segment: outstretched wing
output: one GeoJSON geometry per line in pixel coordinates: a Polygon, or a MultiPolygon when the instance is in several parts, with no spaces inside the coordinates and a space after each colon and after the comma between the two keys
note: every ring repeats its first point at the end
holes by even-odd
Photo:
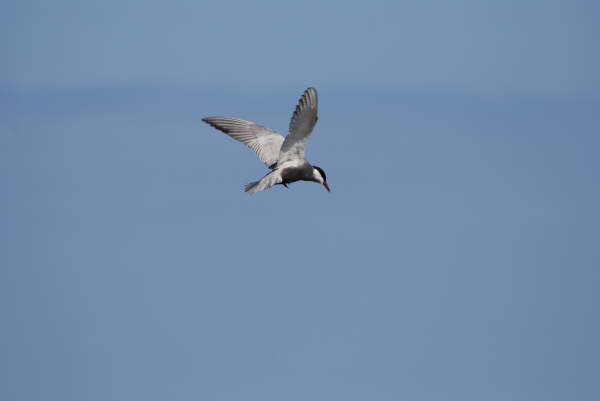
{"type": "Polygon", "coordinates": [[[252,122],[234,118],[224,117],[207,117],[202,119],[206,123],[230,136],[232,138],[244,144],[254,151],[263,163],[269,167],[277,163],[281,147],[284,142],[284,137],[278,133],[258,124],[252,122]]]}
{"type": "Polygon", "coordinates": [[[318,119],[317,115],[318,103],[317,92],[315,88],[310,87],[305,91],[301,97],[290,121],[289,132],[283,143],[279,156],[279,163],[296,159],[304,159],[306,145],[312,131],[318,119]]]}

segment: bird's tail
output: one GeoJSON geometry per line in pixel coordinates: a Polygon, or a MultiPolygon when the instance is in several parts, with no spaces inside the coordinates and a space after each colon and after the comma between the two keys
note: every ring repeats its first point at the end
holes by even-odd
{"type": "Polygon", "coordinates": [[[252,194],[258,191],[254,191],[254,190],[260,182],[261,181],[255,181],[257,182],[252,182],[245,185],[244,187],[244,191],[249,193],[252,194]]]}
{"type": "Polygon", "coordinates": [[[272,187],[283,182],[280,172],[276,170],[267,174],[259,181],[250,183],[245,185],[245,192],[250,194],[254,194],[258,192],[272,187]]]}

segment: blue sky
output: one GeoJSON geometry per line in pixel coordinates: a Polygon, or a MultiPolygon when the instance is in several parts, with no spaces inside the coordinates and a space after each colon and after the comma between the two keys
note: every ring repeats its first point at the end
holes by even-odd
{"type": "Polygon", "coordinates": [[[399,87],[443,87],[472,91],[554,94],[598,95],[600,58],[595,50],[598,38],[597,19],[600,6],[594,1],[520,1],[492,2],[470,1],[444,2],[426,0],[402,2],[372,1],[368,3],[307,1],[302,2],[260,1],[251,3],[234,1],[210,2],[174,1],[167,5],[159,1],[88,2],[58,1],[51,4],[41,1],[5,2],[2,6],[2,84],[11,87],[64,86],[106,84],[133,85],[218,85],[254,87],[305,86],[307,79],[316,85],[399,87]]]}
{"type": "Polygon", "coordinates": [[[600,110],[599,5],[590,1],[452,2],[254,2],[99,2],[4,2],[0,7],[0,183],[4,190],[0,205],[0,311],[3,323],[0,398],[14,400],[367,400],[596,400],[600,329],[598,314],[600,194],[598,187],[600,110]],[[264,167],[251,152],[200,121],[207,114],[246,118],[284,132],[297,99],[307,86],[318,87],[321,117],[308,148],[308,159],[326,170],[332,193],[310,182],[247,196],[242,185],[264,175],[264,167]]]}

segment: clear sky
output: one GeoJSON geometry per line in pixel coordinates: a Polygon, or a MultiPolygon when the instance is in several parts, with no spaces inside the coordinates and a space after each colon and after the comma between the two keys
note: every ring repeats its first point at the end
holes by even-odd
{"type": "Polygon", "coordinates": [[[600,3],[591,1],[461,1],[349,2],[125,1],[85,2],[4,1],[0,6],[0,317],[0,399],[18,401],[357,400],[584,400],[599,400],[600,342],[600,231],[600,157],[600,3]],[[206,115],[226,115],[253,120],[284,133],[297,99],[308,85],[320,90],[320,117],[306,156],[326,171],[332,193],[313,183],[298,183],[248,196],[242,186],[261,177],[266,169],[250,151],[200,121],[206,115]]]}

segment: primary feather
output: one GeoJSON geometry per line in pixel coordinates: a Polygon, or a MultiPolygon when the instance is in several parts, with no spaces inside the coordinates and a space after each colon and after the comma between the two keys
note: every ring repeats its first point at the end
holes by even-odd
{"type": "Polygon", "coordinates": [[[244,144],[254,151],[263,163],[270,167],[277,163],[279,157],[280,149],[284,141],[284,137],[278,133],[256,123],[239,119],[227,117],[207,117],[202,119],[205,122],[228,135],[232,138],[244,144]]]}
{"type": "Polygon", "coordinates": [[[318,99],[316,90],[311,87],[306,90],[301,97],[291,119],[289,127],[289,133],[282,145],[279,157],[279,162],[296,159],[305,159],[305,153],[306,145],[318,118],[317,114],[318,108],[318,99]]]}

